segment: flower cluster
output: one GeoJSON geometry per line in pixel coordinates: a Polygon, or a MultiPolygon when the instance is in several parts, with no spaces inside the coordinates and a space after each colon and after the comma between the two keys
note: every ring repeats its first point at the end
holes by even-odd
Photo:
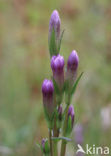
{"type": "MultiPolygon", "coordinates": [[[[59,54],[63,33],[60,32],[61,21],[60,20],[59,14],[57,10],[54,10],[51,16],[49,26],[49,35],[48,39],[49,43],[49,49],[51,60],[50,59],[50,64],[52,71],[52,77],[50,81],[46,79],[43,81],[42,88],[43,103],[45,115],[48,124],[49,132],[50,153],[51,156],[56,156],[58,155],[57,148],[57,140],[62,138],[61,152],[61,156],[65,156],[65,151],[67,142],[72,131],[74,124],[75,115],[74,111],[74,107],[71,103],[71,98],[74,93],[78,83],[82,75],[83,74],[80,75],[78,79],[77,78],[77,73],[79,61],[79,58],[77,53],[74,49],[70,54],[65,67],[65,62],[64,57],[59,54]],[[65,99],[65,104],[63,107],[63,99],[65,99]],[[62,132],[62,137],[58,137],[60,136],[60,132],[62,132]],[[56,140],[56,143],[53,141],[56,140]]],[[[49,152],[49,146],[45,146],[48,140],[44,139],[43,138],[41,146],[43,152],[46,156],[49,152]]]]}

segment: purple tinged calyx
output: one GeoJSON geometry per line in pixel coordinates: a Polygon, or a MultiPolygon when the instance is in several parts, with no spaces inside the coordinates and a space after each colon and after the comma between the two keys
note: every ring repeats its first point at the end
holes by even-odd
{"type": "Polygon", "coordinates": [[[58,115],[60,122],[62,119],[62,115],[63,109],[61,104],[58,108],[58,115]]]}
{"type": "Polygon", "coordinates": [[[68,59],[67,66],[67,68],[73,71],[76,71],[78,67],[79,62],[79,58],[77,52],[74,50],[73,50],[70,55],[68,59]]]}
{"type": "Polygon", "coordinates": [[[48,80],[46,78],[43,82],[42,87],[43,103],[45,111],[46,113],[47,111],[46,115],[49,115],[51,117],[53,113],[55,108],[54,99],[54,88],[52,80],[48,80]]]}
{"type": "Polygon", "coordinates": [[[62,57],[59,53],[57,56],[52,56],[51,63],[51,67],[53,71],[54,72],[58,72],[59,73],[63,71],[64,65],[64,60],[63,55],[62,57]]]}
{"type": "Polygon", "coordinates": [[[45,147],[45,145],[46,139],[43,138],[41,143],[43,150],[45,147]]]}
{"type": "Polygon", "coordinates": [[[60,116],[62,113],[62,106],[61,104],[58,108],[58,112],[60,116]]]}
{"type": "Polygon", "coordinates": [[[75,113],[74,112],[74,108],[72,104],[70,107],[69,105],[68,116],[68,117],[71,116],[72,122],[72,127],[74,122],[74,117],[75,113]]]}
{"type": "Polygon", "coordinates": [[[58,11],[56,10],[54,10],[51,15],[49,26],[49,36],[50,36],[53,29],[53,27],[57,38],[59,37],[60,33],[60,25],[61,23],[58,11]]]}

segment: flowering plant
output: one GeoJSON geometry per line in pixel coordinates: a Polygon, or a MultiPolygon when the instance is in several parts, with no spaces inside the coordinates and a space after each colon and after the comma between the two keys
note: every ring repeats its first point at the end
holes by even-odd
{"type": "Polygon", "coordinates": [[[79,81],[82,75],[82,72],[78,78],[77,77],[77,69],[78,71],[79,58],[77,52],[73,50],[70,55],[67,62],[66,70],[64,70],[65,66],[65,64],[64,57],[59,54],[61,45],[61,43],[64,31],[61,34],[60,29],[61,23],[60,19],[59,14],[56,10],[54,10],[51,16],[49,26],[49,34],[48,39],[49,45],[49,49],[51,60],[52,77],[50,81],[46,79],[43,81],[42,88],[43,102],[45,117],[46,118],[49,130],[49,140],[47,139],[43,139],[41,145],[40,145],[43,155],[48,156],[58,156],[58,149],[57,147],[58,141],[62,140],[60,156],[65,156],[66,150],[66,146],[69,141],[71,141],[71,139],[69,138],[73,128],[75,116],[74,109],[73,105],[71,105],[71,99],[73,94],[74,94],[79,81]],[[63,105],[63,99],[65,104],[63,105]]]}

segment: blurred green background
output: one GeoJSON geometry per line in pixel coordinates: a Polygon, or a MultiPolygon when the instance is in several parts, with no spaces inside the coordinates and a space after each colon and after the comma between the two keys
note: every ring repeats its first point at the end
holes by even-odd
{"type": "MultiPolygon", "coordinates": [[[[75,124],[79,122],[83,124],[84,128],[84,146],[87,142],[90,146],[94,144],[98,146],[107,146],[111,148],[111,69],[111,0],[30,0],[0,0],[0,156],[41,156],[40,149],[36,147],[36,142],[41,142],[42,137],[48,136],[48,131],[43,112],[41,92],[41,85],[44,78],[50,78],[51,74],[50,63],[50,59],[48,51],[48,28],[50,16],[53,10],[56,9],[59,11],[61,19],[61,30],[65,29],[61,50],[61,54],[65,56],[65,61],[67,61],[68,56],[73,49],[77,50],[80,60],[79,69],[78,73],[84,71],[84,74],[80,82],[72,104],[75,104],[76,119],[75,124]]],[[[67,155],[74,156],[74,146],[70,143],[67,151],[67,155]]]]}

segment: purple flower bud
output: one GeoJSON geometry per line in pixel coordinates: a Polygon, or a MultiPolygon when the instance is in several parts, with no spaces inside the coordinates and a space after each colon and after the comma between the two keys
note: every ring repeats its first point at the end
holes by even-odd
{"type": "Polygon", "coordinates": [[[79,60],[77,52],[74,50],[73,50],[70,55],[68,59],[67,66],[67,68],[73,71],[76,71],[78,67],[79,60]]]}
{"type": "Polygon", "coordinates": [[[70,55],[68,59],[67,66],[66,80],[67,79],[71,81],[71,82],[75,80],[77,72],[77,70],[79,62],[79,58],[77,52],[74,50],[73,50],[70,55]]]}
{"type": "Polygon", "coordinates": [[[74,134],[75,138],[74,136],[76,144],[78,144],[82,145],[83,143],[83,126],[80,124],[76,124],[74,130],[74,134]]]}
{"type": "Polygon", "coordinates": [[[59,115],[62,114],[62,106],[61,104],[58,108],[58,111],[59,115]]]}
{"type": "Polygon", "coordinates": [[[45,146],[46,138],[45,140],[43,137],[41,144],[41,145],[44,152],[45,146]]]}
{"type": "Polygon", "coordinates": [[[57,39],[58,39],[60,35],[60,25],[61,23],[58,11],[56,10],[55,9],[51,15],[49,26],[49,39],[50,37],[53,29],[53,27],[55,32],[56,38],[57,39]]]}
{"type": "Polygon", "coordinates": [[[57,56],[53,56],[51,60],[51,67],[53,72],[53,76],[56,82],[60,88],[61,89],[62,89],[64,82],[64,60],[63,56],[62,56],[58,54],[57,56]]]}
{"type": "Polygon", "coordinates": [[[52,81],[47,79],[46,78],[43,82],[42,87],[42,92],[44,96],[52,96],[54,90],[52,81]]]}
{"type": "Polygon", "coordinates": [[[41,144],[42,149],[44,154],[49,154],[50,150],[49,148],[48,139],[44,139],[43,137],[41,144]]]}
{"type": "Polygon", "coordinates": [[[63,56],[62,56],[58,54],[57,56],[53,56],[51,60],[51,67],[54,72],[61,73],[63,71],[64,65],[64,60],[63,56]]]}
{"type": "Polygon", "coordinates": [[[44,106],[46,110],[49,114],[50,115],[53,113],[54,109],[54,100],[53,99],[54,89],[52,81],[50,80],[45,79],[43,82],[42,87],[43,101],[44,106]]]}
{"type": "Polygon", "coordinates": [[[72,122],[72,126],[73,128],[75,114],[74,112],[74,108],[72,104],[71,106],[69,106],[68,114],[68,118],[70,115],[72,122]]]}

